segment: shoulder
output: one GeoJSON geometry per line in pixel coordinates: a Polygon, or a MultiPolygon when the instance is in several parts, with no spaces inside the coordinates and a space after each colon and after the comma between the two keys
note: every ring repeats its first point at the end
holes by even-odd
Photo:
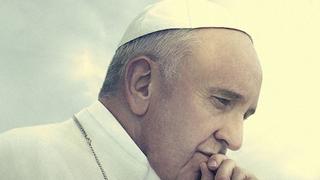
{"type": "Polygon", "coordinates": [[[57,142],[66,140],[78,134],[77,130],[75,125],[74,125],[72,120],[68,120],[63,122],[50,124],[42,125],[27,127],[13,129],[6,132],[0,134],[0,147],[7,146],[21,147],[22,146],[30,146],[30,148],[38,146],[43,145],[43,146],[57,143],[57,142]]]}
{"type": "MultiPolygon", "coordinates": [[[[20,178],[20,176],[30,176],[29,170],[38,170],[39,173],[45,173],[46,169],[58,169],[64,167],[58,167],[57,164],[63,165],[63,152],[69,151],[73,149],[80,149],[79,139],[81,134],[71,119],[64,122],[44,125],[12,129],[4,133],[0,134],[0,174],[10,179],[20,178]],[[15,173],[19,170],[19,174],[15,173]],[[46,167],[51,166],[53,167],[46,167]]],[[[38,174],[40,178],[43,174],[38,174]]]]}

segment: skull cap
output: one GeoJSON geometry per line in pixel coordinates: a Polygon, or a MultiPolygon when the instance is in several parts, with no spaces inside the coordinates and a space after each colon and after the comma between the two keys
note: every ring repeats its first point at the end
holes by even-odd
{"type": "Polygon", "coordinates": [[[246,27],[240,25],[230,13],[223,7],[219,5],[208,0],[163,0],[149,6],[131,22],[123,36],[118,46],[119,47],[135,39],[148,34],[159,31],[171,29],[202,28],[224,28],[238,30],[246,34],[251,38],[248,32],[246,27]]]}

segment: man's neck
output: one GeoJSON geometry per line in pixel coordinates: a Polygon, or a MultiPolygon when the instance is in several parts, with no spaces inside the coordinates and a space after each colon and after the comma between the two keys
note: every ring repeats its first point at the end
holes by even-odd
{"type": "Polygon", "coordinates": [[[133,140],[135,142],[142,152],[144,152],[141,140],[141,126],[139,120],[139,119],[131,114],[129,109],[127,108],[126,107],[124,99],[121,98],[115,97],[99,98],[99,101],[104,105],[106,109],[110,111],[115,118],[121,125],[133,140]]]}

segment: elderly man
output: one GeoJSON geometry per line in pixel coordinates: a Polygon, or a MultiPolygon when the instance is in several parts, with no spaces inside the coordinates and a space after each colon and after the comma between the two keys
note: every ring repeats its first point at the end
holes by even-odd
{"type": "Polygon", "coordinates": [[[114,180],[141,179],[152,180],[157,179],[170,180],[249,179],[257,179],[242,169],[232,160],[226,156],[227,149],[238,150],[242,143],[242,132],[244,120],[254,113],[258,102],[262,76],[261,70],[251,38],[241,26],[236,25],[222,8],[204,0],[180,0],[176,1],[164,0],[150,7],[133,21],[124,36],[113,58],[97,102],[77,114],[71,119],[61,123],[12,130],[0,136],[0,179],[105,179],[114,180]]]}

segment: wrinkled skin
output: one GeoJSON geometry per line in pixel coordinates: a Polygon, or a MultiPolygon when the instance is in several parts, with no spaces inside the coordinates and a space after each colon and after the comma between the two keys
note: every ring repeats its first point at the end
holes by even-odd
{"type": "MultiPolygon", "coordinates": [[[[251,40],[247,35],[240,31],[227,29],[202,29],[195,32],[196,44],[189,59],[178,68],[179,77],[174,80],[174,86],[170,87],[169,93],[158,92],[154,93],[147,113],[142,125],[143,132],[141,136],[145,153],[151,165],[162,180],[185,179],[212,179],[216,176],[227,176],[231,179],[254,179],[254,177],[237,166],[233,160],[229,160],[225,155],[227,149],[237,150],[241,147],[242,141],[244,119],[254,113],[257,105],[262,79],[262,74],[259,62],[251,40]],[[217,158],[215,167],[208,165],[217,158]]],[[[154,83],[155,90],[162,85],[154,83]]]]}

